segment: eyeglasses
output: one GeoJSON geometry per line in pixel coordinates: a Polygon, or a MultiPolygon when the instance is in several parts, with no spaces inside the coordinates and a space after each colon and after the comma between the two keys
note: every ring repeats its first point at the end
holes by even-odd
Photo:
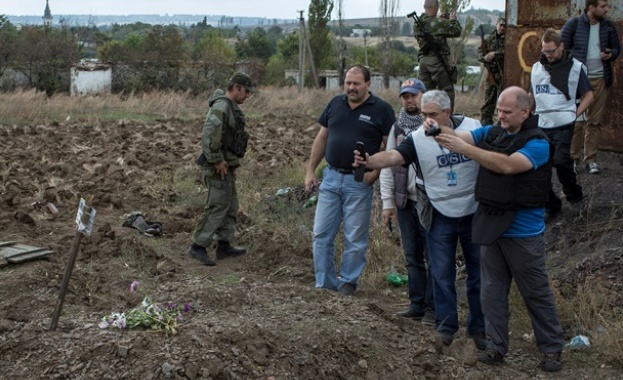
{"type": "Polygon", "coordinates": [[[556,46],[556,48],[549,50],[542,50],[541,52],[546,55],[551,55],[555,54],[558,49],[560,46],[560,44],[556,46]]]}

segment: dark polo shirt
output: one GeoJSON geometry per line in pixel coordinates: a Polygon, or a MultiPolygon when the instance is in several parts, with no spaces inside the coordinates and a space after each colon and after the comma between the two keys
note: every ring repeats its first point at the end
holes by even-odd
{"type": "Polygon", "coordinates": [[[350,108],[346,94],[335,96],[329,103],[317,121],[322,126],[328,128],[328,139],[325,152],[326,161],[330,166],[340,169],[353,169],[353,152],[356,148],[356,141],[364,142],[367,153],[371,155],[377,153],[380,149],[383,137],[388,136],[391,127],[395,121],[395,114],[393,108],[386,102],[370,93],[370,97],[365,102],[354,109],[350,108]]]}

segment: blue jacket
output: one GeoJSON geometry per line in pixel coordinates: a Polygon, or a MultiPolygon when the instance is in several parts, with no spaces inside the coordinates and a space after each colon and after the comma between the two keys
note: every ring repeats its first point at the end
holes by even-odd
{"type": "MultiPolygon", "coordinates": [[[[573,57],[585,64],[586,62],[590,29],[590,23],[587,14],[583,14],[574,18],[569,19],[562,28],[561,36],[565,49],[573,52],[573,57]]],[[[610,87],[613,81],[612,68],[610,61],[614,61],[618,56],[620,52],[620,44],[618,34],[614,25],[610,20],[602,19],[600,22],[600,29],[599,38],[602,52],[607,48],[611,49],[612,57],[607,61],[602,60],[604,68],[604,76],[606,87],[610,87]]]]}

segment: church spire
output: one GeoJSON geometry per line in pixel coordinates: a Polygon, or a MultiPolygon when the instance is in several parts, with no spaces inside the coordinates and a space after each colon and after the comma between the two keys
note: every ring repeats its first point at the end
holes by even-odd
{"type": "Polygon", "coordinates": [[[50,10],[49,4],[49,0],[46,0],[46,5],[44,13],[43,20],[44,25],[49,26],[51,26],[52,25],[53,17],[50,10]]]}

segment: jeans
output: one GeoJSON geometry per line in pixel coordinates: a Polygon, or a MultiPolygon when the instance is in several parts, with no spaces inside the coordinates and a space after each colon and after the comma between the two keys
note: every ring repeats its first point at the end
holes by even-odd
{"type": "Polygon", "coordinates": [[[456,262],[457,240],[461,244],[467,275],[466,283],[469,312],[467,319],[467,332],[472,335],[484,333],[485,329],[484,316],[481,309],[480,292],[480,246],[471,243],[472,225],[472,215],[458,218],[447,217],[434,210],[432,224],[427,237],[433,283],[435,311],[436,315],[436,329],[441,332],[453,334],[458,330],[457,296],[455,284],[456,278],[456,262]]]}
{"type": "Polygon", "coordinates": [[[342,283],[349,283],[357,285],[359,277],[365,267],[372,202],[373,187],[362,182],[355,182],[353,174],[342,174],[326,166],[323,172],[323,179],[320,186],[313,233],[313,255],[316,287],[337,290],[342,283]],[[340,277],[339,281],[336,273],[335,256],[335,238],[343,221],[344,235],[344,250],[340,267],[340,277]]]}
{"type": "Polygon", "coordinates": [[[409,308],[422,312],[428,308],[434,310],[432,278],[430,271],[430,262],[426,245],[426,230],[421,226],[415,206],[416,202],[409,199],[403,209],[397,208],[397,216],[401,234],[401,240],[406,261],[406,266],[408,277],[408,293],[410,301],[409,308]]]}

